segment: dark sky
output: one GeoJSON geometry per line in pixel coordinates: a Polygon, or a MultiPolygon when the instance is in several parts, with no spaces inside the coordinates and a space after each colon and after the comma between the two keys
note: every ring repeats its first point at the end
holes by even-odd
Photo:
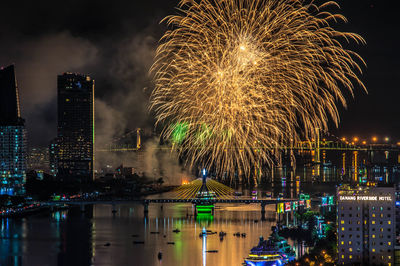
{"type": "MultiPolygon", "coordinates": [[[[158,22],[166,15],[173,13],[178,0],[114,1],[87,1],[81,0],[59,1],[55,0],[27,1],[15,1],[3,2],[0,8],[0,66],[15,63],[20,91],[23,116],[27,122],[30,146],[45,145],[56,135],[56,76],[66,71],[72,71],[91,75],[96,81],[96,114],[97,134],[99,142],[107,143],[112,136],[122,134],[125,130],[149,125],[147,106],[147,100],[151,87],[147,73],[152,60],[157,42],[166,27],[158,22]]],[[[355,51],[361,54],[367,63],[361,78],[367,86],[368,94],[364,93],[360,88],[356,88],[355,99],[348,98],[348,109],[341,109],[341,123],[338,129],[332,128],[332,132],[339,136],[346,135],[370,136],[376,134],[400,140],[400,124],[397,120],[400,113],[398,105],[400,76],[399,71],[400,58],[397,47],[399,42],[398,29],[400,25],[397,18],[396,10],[385,1],[361,0],[340,0],[341,11],[350,21],[339,26],[343,30],[359,33],[366,39],[368,45],[355,47],[355,51]]]]}

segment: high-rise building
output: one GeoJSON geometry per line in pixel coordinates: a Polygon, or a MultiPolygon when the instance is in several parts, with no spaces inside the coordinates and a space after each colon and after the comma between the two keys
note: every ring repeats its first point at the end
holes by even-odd
{"type": "Polygon", "coordinates": [[[27,157],[27,167],[28,171],[33,170],[41,170],[47,173],[49,172],[49,148],[37,147],[31,147],[29,150],[27,157]]]}
{"type": "Polygon", "coordinates": [[[89,179],[93,179],[94,159],[94,154],[93,150],[94,144],[94,80],[88,76],[70,73],[66,73],[58,76],[58,121],[57,152],[58,176],[64,179],[78,179],[82,180],[89,179]]]}
{"type": "Polygon", "coordinates": [[[26,180],[26,133],[23,119],[21,118],[20,113],[18,89],[15,76],[14,65],[0,69],[0,194],[7,194],[11,195],[24,193],[24,184],[26,180]]]}
{"type": "Polygon", "coordinates": [[[394,187],[352,187],[345,185],[339,187],[337,191],[337,199],[338,217],[337,223],[338,233],[338,264],[365,265],[394,265],[395,229],[395,191],[394,187]]]}

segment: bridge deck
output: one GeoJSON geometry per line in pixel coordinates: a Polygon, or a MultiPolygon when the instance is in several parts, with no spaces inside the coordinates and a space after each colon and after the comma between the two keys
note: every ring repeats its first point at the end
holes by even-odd
{"type": "Polygon", "coordinates": [[[57,201],[47,202],[51,205],[59,204],[78,205],[101,204],[118,204],[139,203],[143,204],[158,203],[187,203],[198,204],[208,202],[206,203],[217,204],[215,203],[230,204],[238,203],[247,204],[259,204],[266,205],[292,201],[297,201],[294,199],[234,199],[211,199],[207,200],[201,199],[132,199],[128,200],[122,199],[118,199],[114,200],[89,200],[83,201],[75,200],[61,201],[57,201]]]}

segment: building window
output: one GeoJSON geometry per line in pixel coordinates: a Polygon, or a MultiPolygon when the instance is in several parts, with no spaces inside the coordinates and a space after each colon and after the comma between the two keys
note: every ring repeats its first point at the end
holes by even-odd
{"type": "Polygon", "coordinates": [[[391,246],[391,242],[388,242],[388,245],[391,246]]]}

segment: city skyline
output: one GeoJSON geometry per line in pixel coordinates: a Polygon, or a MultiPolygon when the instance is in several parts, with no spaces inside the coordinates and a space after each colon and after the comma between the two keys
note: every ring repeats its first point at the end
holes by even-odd
{"type": "MultiPolygon", "coordinates": [[[[121,8],[125,3],[121,1],[117,1],[113,10],[109,12],[104,2],[98,2],[94,5],[80,6],[79,13],[94,7],[95,12],[87,16],[77,16],[78,23],[69,22],[74,3],[67,4],[59,9],[64,10],[56,19],[50,11],[45,16],[32,15],[40,12],[29,13],[28,19],[32,19],[39,28],[4,17],[0,31],[5,53],[0,56],[0,65],[4,66],[15,61],[20,90],[22,116],[26,119],[30,146],[47,146],[49,142],[56,134],[56,75],[68,71],[89,74],[96,80],[96,108],[102,115],[96,115],[97,132],[99,144],[108,142],[115,135],[121,135],[127,129],[133,130],[138,127],[151,127],[154,119],[148,115],[147,103],[149,95],[153,86],[147,72],[153,59],[154,51],[165,25],[158,23],[164,15],[177,13],[173,8],[177,1],[154,1],[144,4],[135,4],[125,9],[121,8]],[[52,18],[55,23],[45,23],[52,18]]],[[[368,95],[359,88],[355,87],[355,99],[347,95],[349,106],[347,110],[340,107],[341,122],[336,130],[331,122],[330,132],[340,137],[388,136],[392,140],[400,137],[400,126],[391,123],[395,118],[397,113],[395,101],[398,97],[396,69],[397,56],[394,52],[397,37],[391,33],[397,26],[394,18],[384,4],[376,1],[337,1],[341,6],[341,12],[349,18],[349,23],[340,25],[341,29],[357,33],[366,38],[367,44],[354,49],[366,59],[367,65],[361,78],[368,88],[368,95]]],[[[23,6],[21,10],[9,2],[5,9],[7,14],[21,16],[25,14],[27,7],[23,6]]],[[[35,4],[32,9],[54,11],[55,7],[44,2],[35,4]]]]}

